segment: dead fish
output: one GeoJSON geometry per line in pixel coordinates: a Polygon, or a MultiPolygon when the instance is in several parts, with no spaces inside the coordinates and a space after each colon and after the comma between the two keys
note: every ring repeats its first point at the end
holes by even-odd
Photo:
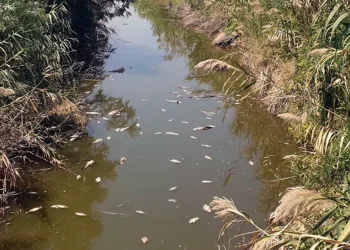
{"type": "Polygon", "coordinates": [[[163,133],[161,132],[156,132],[155,135],[159,135],[163,133]]]}
{"type": "Polygon", "coordinates": [[[38,206],[40,207],[36,207],[31,209],[27,212],[25,213],[31,213],[36,212],[42,209],[42,206],[38,206]]]}
{"type": "Polygon", "coordinates": [[[211,125],[209,125],[205,127],[198,127],[193,129],[194,131],[209,130],[213,128],[215,128],[215,126],[211,125]]]}
{"type": "Polygon", "coordinates": [[[94,180],[98,183],[102,182],[101,181],[101,178],[99,177],[98,177],[94,180]]]}
{"type": "Polygon", "coordinates": [[[179,94],[179,92],[169,92],[172,94],[179,94]]]}
{"type": "Polygon", "coordinates": [[[116,207],[118,208],[123,207],[125,205],[121,204],[116,207]]]}
{"type": "Polygon", "coordinates": [[[116,132],[120,132],[121,128],[117,128],[116,131],[116,132]]]}
{"type": "Polygon", "coordinates": [[[120,164],[122,164],[126,161],[126,157],[122,157],[120,160],[120,164]]]}
{"type": "Polygon", "coordinates": [[[170,162],[180,164],[181,162],[175,159],[171,159],[173,160],[170,160],[170,162]]]}
{"type": "Polygon", "coordinates": [[[166,110],[164,109],[161,110],[164,112],[166,112],[166,110]]]}
{"type": "Polygon", "coordinates": [[[213,146],[205,144],[201,144],[202,147],[211,148],[213,146]]]}
{"type": "Polygon", "coordinates": [[[178,188],[176,186],[171,188],[170,187],[169,191],[174,191],[178,188]]]}
{"type": "Polygon", "coordinates": [[[114,70],[109,71],[107,72],[117,73],[121,73],[121,74],[125,72],[125,70],[122,66],[121,68],[114,70]]]}
{"type": "Polygon", "coordinates": [[[138,123],[137,122],[136,127],[140,127],[140,124],[138,123]]]}
{"type": "Polygon", "coordinates": [[[167,135],[173,135],[180,136],[180,134],[173,132],[166,132],[167,135]]]}
{"type": "Polygon", "coordinates": [[[211,116],[217,114],[215,112],[205,111],[203,109],[202,113],[206,115],[211,116]]]}
{"type": "Polygon", "coordinates": [[[176,203],[177,201],[174,199],[168,199],[169,203],[170,202],[176,203]]]}
{"type": "Polygon", "coordinates": [[[174,119],[170,119],[169,122],[172,122],[173,120],[174,119]]]}
{"type": "Polygon", "coordinates": [[[52,205],[51,208],[60,209],[64,209],[68,208],[68,206],[62,205],[52,205]]]}
{"type": "Polygon", "coordinates": [[[108,135],[107,140],[110,140],[112,138],[109,136],[108,135]]]}
{"type": "Polygon", "coordinates": [[[188,223],[191,224],[192,224],[198,221],[200,219],[197,217],[193,217],[195,218],[190,219],[188,223]]]}
{"type": "Polygon", "coordinates": [[[166,102],[177,103],[179,101],[177,100],[165,100],[166,102]]]}
{"type": "Polygon", "coordinates": [[[91,165],[95,163],[95,161],[94,160],[90,160],[90,162],[89,160],[83,168],[82,167],[83,170],[87,168],[91,165]]]}
{"type": "Polygon", "coordinates": [[[204,180],[200,182],[207,184],[212,183],[214,182],[208,180],[204,180]]]}
{"type": "Polygon", "coordinates": [[[107,117],[103,117],[102,119],[108,121],[109,119],[107,117]]]}
{"type": "Polygon", "coordinates": [[[128,127],[129,129],[131,125],[128,126],[120,129],[120,132],[122,132],[128,129],[128,127]]]}
{"type": "Polygon", "coordinates": [[[194,136],[191,136],[191,138],[197,140],[198,138],[194,136]]]}
{"type": "Polygon", "coordinates": [[[78,181],[81,177],[81,175],[77,175],[76,178],[78,181]]]}
{"type": "Polygon", "coordinates": [[[86,217],[87,215],[83,213],[77,212],[74,214],[81,217],[86,217]]]}
{"type": "Polygon", "coordinates": [[[211,212],[211,209],[209,205],[204,204],[203,206],[203,210],[209,213],[211,212]]]}
{"type": "Polygon", "coordinates": [[[211,120],[213,118],[209,117],[206,117],[206,119],[211,120]]]}
{"type": "Polygon", "coordinates": [[[188,124],[190,122],[185,121],[181,121],[182,124],[188,124]]]}
{"type": "Polygon", "coordinates": [[[249,161],[249,165],[253,166],[254,164],[254,162],[253,161],[249,161]]]}
{"type": "Polygon", "coordinates": [[[108,113],[110,114],[108,115],[112,116],[120,112],[118,111],[120,110],[115,110],[108,113]]]}
{"type": "Polygon", "coordinates": [[[140,131],[140,135],[143,135],[143,133],[144,132],[140,131]]]}
{"type": "Polygon", "coordinates": [[[96,122],[99,124],[100,122],[101,121],[96,122]]]}
{"type": "Polygon", "coordinates": [[[144,212],[140,210],[137,210],[134,212],[140,214],[145,215],[145,213],[144,212]]]}
{"type": "Polygon", "coordinates": [[[205,156],[205,159],[212,160],[212,158],[208,156],[205,156]]]}
{"type": "MultiPolygon", "coordinates": [[[[181,97],[183,95],[176,95],[178,96],[174,96],[177,98],[181,97]]],[[[180,103],[181,103],[181,102],[180,101],[180,103]]]]}
{"type": "Polygon", "coordinates": [[[99,115],[99,113],[97,112],[87,112],[84,114],[91,115],[99,115]]]}
{"type": "Polygon", "coordinates": [[[140,240],[145,244],[150,240],[146,237],[144,237],[140,240]]]}
{"type": "Polygon", "coordinates": [[[103,139],[101,138],[98,139],[92,142],[92,144],[98,143],[103,141],[103,139]]]}

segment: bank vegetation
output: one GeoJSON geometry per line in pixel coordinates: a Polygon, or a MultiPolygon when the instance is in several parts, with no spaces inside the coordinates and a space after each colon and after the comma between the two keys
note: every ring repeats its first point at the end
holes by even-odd
{"type": "Polygon", "coordinates": [[[93,1],[71,0],[46,1],[6,0],[0,2],[0,118],[0,167],[1,205],[5,205],[14,190],[25,186],[24,179],[22,173],[39,163],[45,163],[56,166],[62,166],[57,149],[67,142],[67,138],[77,131],[83,131],[86,120],[83,111],[85,107],[84,99],[76,90],[83,85],[86,78],[95,79],[101,77],[103,73],[103,62],[113,50],[108,43],[108,35],[111,30],[106,27],[105,21],[115,16],[127,14],[126,10],[130,1],[126,0],[97,0],[93,1]]]}

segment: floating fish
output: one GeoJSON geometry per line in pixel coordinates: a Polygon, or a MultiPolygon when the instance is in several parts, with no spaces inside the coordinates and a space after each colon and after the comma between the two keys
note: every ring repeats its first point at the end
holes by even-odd
{"type": "Polygon", "coordinates": [[[173,135],[180,136],[180,134],[173,132],[166,132],[167,135],[173,135]]]}
{"type": "Polygon", "coordinates": [[[120,164],[122,164],[126,161],[126,157],[122,157],[120,160],[120,164]]]}
{"type": "Polygon", "coordinates": [[[123,207],[125,205],[121,204],[116,207],[118,208],[123,207]]]}
{"type": "Polygon", "coordinates": [[[140,240],[145,244],[150,240],[146,237],[144,237],[140,240]]]}
{"type": "Polygon", "coordinates": [[[110,118],[104,117],[101,119],[108,121],[109,119],[110,118]]]}
{"type": "Polygon", "coordinates": [[[40,207],[36,207],[31,209],[26,213],[31,213],[36,212],[42,209],[42,206],[38,206],[40,207]]]}
{"type": "Polygon", "coordinates": [[[170,160],[170,162],[180,164],[181,162],[175,159],[171,159],[173,160],[170,160]]]}
{"type": "Polygon", "coordinates": [[[140,210],[137,210],[134,212],[140,214],[145,215],[145,213],[144,212],[140,210]]]}
{"type": "Polygon", "coordinates": [[[212,158],[208,156],[205,156],[205,159],[212,160],[212,158]]]}
{"type": "Polygon", "coordinates": [[[205,111],[203,109],[202,113],[209,116],[215,115],[217,113],[213,112],[205,111]]]}
{"type": "Polygon", "coordinates": [[[118,111],[120,110],[115,110],[108,113],[110,114],[108,115],[112,116],[120,112],[118,111]]]}
{"type": "Polygon", "coordinates": [[[81,177],[81,175],[77,175],[76,178],[78,181],[81,177]]]}
{"type": "Polygon", "coordinates": [[[177,201],[174,199],[168,199],[169,203],[170,202],[176,203],[177,201]]]}
{"type": "Polygon", "coordinates": [[[169,92],[172,94],[179,94],[179,92],[169,92]]]}
{"type": "Polygon", "coordinates": [[[98,139],[92,142],[92,144],[98,143],[103,141],[103,139],[101,138],[98,139]]]}
{"type": "Polygon", "coordinates": [[[129,129],[131,125],[128,126],[120,129],[120,132],[122,132],[128,129],[128,127],[129,129]]]}
{"type": "Polygon", "coordinates": [[[144,132],[140,131],[140,135],[143,135],[143,133],[144,132]]]}
{"type": "Polygon", "coordinates": [[[100,122],[101,121],[96,122],[99,124],[100,122]]]}
{"type": "Polygon", "coordinates": [[[209,130],[213,128],[215,128],[215,126],[211,125],[209,125],[205,127],[198,127],[193,129],[194,131],[209,130]]]}
{"type": "Polygon", "coordinates": [[[81,217],[86,217],[87,215],[83,213],[77,212],[74,214],[81,217]]]}
{"type": "Polygon", "coordinates": [[[211,120],[213,118],[209,117],[206,117],[206,119],[211,120]]]}
{"type": "Polygon", "coordinates": [[[211,148],[213,146],[205,144],[201,144],[202,147],[211,148]]]}
{"type": "Polygon", "coordinates": [[[192,224],[198,221],[200,219],[197,217],[193,217],[195,218],[190,219],[188,223],[191,224],[192,224]]]}
{"type": "Polygon", "coordinates": [[[101,178],[99,177],[98,177],[94,180],[98,183],[102,182],[101,181],[101,178]]]}
{"type": "Polygon", "coordinates": [[[173,120],[174,119],[170,119],[169,122],[172,122],[173,120]]]}
{"type": "Polygon", "coordinates": [[[159,135],[163,133],[161,132],[156,132],[155,135],[159,135]]]}
{"type": "Polygon", "coordinates": [[[191,136],[191,138],[197,140],[198,138],[194,136],[191,136]]]}
{"type": "Polygon", "coordinates": [[[121,128],[117,128],[116,131],[116,132],[120,132],[121,128]]]}
{"type": "Polygon", "coordinates": [[[99,115],[99,113],[97,112],[87,112],[84,114],[91,115],[99,115]]]}
{"type": "Polygon", "coordinates": [[[210,206],[205,204],[204,206],[203,204],[203,210],[209,213],[211,212],[211,210],[210,206]]]}
{"type": "Polygon", "coordinates": [[[178,188],[176,186],[171,188],[170,187],[169,191],[174,191],[178,188]]]}
{"type": "Polygon", "coordinates": [[[109,136],[108,135],[107,140],[110,140],[112,138],[109,136]]]}
{"type": "Polygon", "coordinates": [[[68,208],[68,206],[62,205],[52,205],[51,208],[59,209],[63,209],[68,208]]]}
{"type": "Polygon", "coordinates": [[[136,127],[140,127],[140,124],[138,123],[137,122],[136,127]]]}
{"type": "Polygon", "coordinates": [[[182,124],[188,124],[190,122],[185,121],[181,121],[182,124]]]}
{"type": "Polygon", "coordinates": [[[167,102],[178,103],[180,101],[176,100],[164,100],[167,102]]]}
{"type": "Polygon", "coordinates": [[[208,184],[213,182],[208,180],[203,180],[202,183],[208,184]]]}
{"type": "Polygon", "coordinates": [[[254,162],[253,161],[249,161],[249,165],[253,166],[254,164],[254,162]]]}
{"type": "Polygon", "coordinates": [[[166,110],[164,109],[161,110],[164,112],[166,112],[166,110]]]}
{"type": "Polygon", "coordinates": [[[83,168],[83,170],[90,166],[91,165],[95,163],[95,161],[94,160],[90,160],[90,162],[89,160],[83,168]]]}

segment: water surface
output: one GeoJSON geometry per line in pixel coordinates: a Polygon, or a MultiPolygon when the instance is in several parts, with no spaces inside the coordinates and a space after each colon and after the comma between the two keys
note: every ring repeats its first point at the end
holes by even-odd
{"type": "MultiPolygon", "coordinates": [[[[101,114],[92,117],[87,127],[89,135],[66,146],[62,153],[70,171],[36,171],[37,180],[32,187],[37,201],[19,209],[7,227],[6,236],[9,242],[5,249],[65,250],[130,249],[192,249],[197,250],[216,249],[217,238],[221,225],[220,221],[214,218],[214,214],[203,211],[202,206],[209,203],[213,196],[224,196],[232,198],[238,207],[252,216],[258,224],[263,226],[268,215],[275,206],[280,194],[290,184],[277,179],[292,176],[282,158],[295,150],[280,122],[265,112],[259,103],[248,97],[236,105],[234,98],[225,105],[221,89],[229,74],[218,74],[207,76],[193,71],[194,65],[205,59],[222,57],[223,53],[212,47],[206,37],[184,28],[169,18],[162,9],[148,6],[141,2],[132,9],[130,18],[116,18],[108,24],[118,32],[111,36],[111,43],[118,48],[108,60],[105,67],[107,71],[123,67],[127,70],[122,74],[112,74],[96,87],[88,82],[85,90],[92,90],[96,95],[90,98],[92,109],[101,114]],[[206,131],[193,131],[194,127],[214,125],[213,129],[206,131]],[[124,108],[121,116],[109,117],[108,112],[124,108]],[[23,213],[35,206],[43,206],[38,213],[23,213]],[[97,162],[85,170],[80,170],[89,159],[97,162]],[[58,210],[50,208],[54,204],[68,205],[67,209],[58,210]],[[215,98],[188,98],[195,96],[203,96],[215,93],[215,98]],[[199,221],[194,224],[188,224],[189,219],[199,216],[199,221]],[[149,238],[148,244],[142,244],[141,239],[144,235],[149,238]],[[87,217],[77,217],[74,212],[86,213],[87,217]],[[117,164],[123,156],[128,160],[122,165],[117,164]],[[116,129],[131,126],[125,131],[116,133],[116,129]],[[181,136],[165,135],[165,132],[176,132],[181,136]],[[98,138],[104,139],[102,143],[90,144],[98,138]],[[216,113],[211,116],[205,115],[202,110],[216,113]],[[171,158],[179,160],[181,164],[170,163],[171,158]],[[143,210],[145,215],[136,214],[134,210],[143,210]],[[164,101],[178,99],[180,104],[164,101]],[[202,180],[211,180],[212,184],[203,184],[202,180]],[[178,190],[170,192],[170,188],[175,186],[178,190]],[[94,180],[101,176],[101,184],[94,180]],[[176,203],[169,202],[168,199],[176,199],[176,203]],[[202,147],[205,143],[212,148],[202,147]],[[206,154],[213,160],[205,159],[206,154]],[[78,181],[76,175],[82,175],[78,181]],[[102,213],[111,212],[118,215],[102,213]]],[[[253,229],[239,224],[232,229],[231,234],[246,232],[253,229]]],[[[240,238],[232,244],[241,242],[240,238]]]]}

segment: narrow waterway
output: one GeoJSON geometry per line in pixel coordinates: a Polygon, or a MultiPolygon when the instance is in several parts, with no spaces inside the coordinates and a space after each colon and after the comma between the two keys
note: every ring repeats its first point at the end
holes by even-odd
{"type": "MultiPolygon", "coordinates": [[[[64,161],[74,174],[62,170],[34,172],[38,179],[32,186],[36,201],[18,209],[6,227],[5,242],[2,249],[109,250],[124,250],[150,249],[154,250],[179,249],[207,250],[216,248],[221,222],[211,213],[205,212],[202,207],[210,202],[213,196],[225,196],[233,199],[238,208],[248,213],[260,225],[264,225],[266,219],[289,183],[278,179],[292,176],[282,158],[294,151],[296,146],[290,144],[286,131],[278,120],[266,113],[260,105],[249,97],[235,105],[235,100],[223,106],[222,87],[229,74],[218,74],[204,76],[193,71],[194,65],[203,60],[222,56],[204,36],[183,28],[168,17],[163,9],[149,8],[142,2],[130,10],[132,15],[128,18],[116,18],[108,24],[117,30],[111,37],[111,45],[118,47],[105,64],[108,71],[124,67],[124,74],[112,73],[102,83],[88,82],[85,90],[97,94],[90,98],[91,106],[100,115],[92,115],[87,128],[89,135],[73,142],[63,149],[64,161]],[[195,127],[214,125],[213,129],[202,131],[193,131],[195,127]],[[108,112],[124,108],[121,116],[110,116],[108,112]],[[84,170],[80,170],[90,159],[97,162],[84,170]],[[36,213],[24,213],[35,206],[43,207],[36,213]],[[56,204],[67,205],[67,209],[54,209],[50,206],[56,204]],[[200,219],[194,224],[187,223],[195,216],[200,219]],[[117,165],[122,156],[127,159],[123,165],[117,165]],[[141,242],[142,236],[150,239],[146,245],[141,242]],[[85,213],[86,217],[77,217],[76,212],[85,213]],[[90,143],[100,138],[104,141],[94,144],[90,143]],[[102,178],[100,184],[95,181],[96,177],[102,178]],[[136,213],[137,209],[143,211],[145,215],[136,213]],[[171,163],[172,158],[182,163],[171,163]],[[179,103],[165,101],[178,99],[179,103]],[[165,132],[173,132],[180,135],[170,135],[165,132]],[[173,187],[178,187],[173,191],[168,191],[173,187]],[[201,183],[205,180],[213,183],[201,183]]],[[[229,235],[251,231],[249,227],[236,224],[229,235]]],[[[242,242],[243,238],[239,238],[231,244],[242,242]]]]}

